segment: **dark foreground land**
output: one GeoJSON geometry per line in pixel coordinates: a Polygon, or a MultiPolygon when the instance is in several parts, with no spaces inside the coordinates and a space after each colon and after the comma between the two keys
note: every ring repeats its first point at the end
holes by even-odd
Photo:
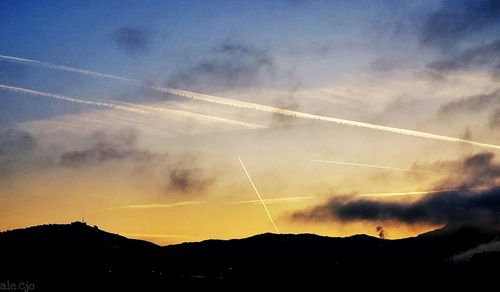
{"type": "Polygon", "coordinates": [[[0,233],[0,290],[4,291],[17,285],[17,291],[172,291],[178,285],[223,285],[240,289],[263,283],[285,285],[321,283],[334,287],[378,286],[402,283],[407,286],[420,285],[459,285],[463,283],[494,283],[498,281],[500,268],[500,252],[490,251],[483,246],[499,239],[500,230],[480,226],[447,227],[411,238],[395,240],[385,240],[363,235],[341,238],[323,237],[315,235],[264,234],[237,240],[214,240],[161,247],[145,241],[134,240],[106,232],[79,222],[68,225],[46,225],[9,231],[0,233]],[[484,245],[466,256],[455,256],[484,245]]]}

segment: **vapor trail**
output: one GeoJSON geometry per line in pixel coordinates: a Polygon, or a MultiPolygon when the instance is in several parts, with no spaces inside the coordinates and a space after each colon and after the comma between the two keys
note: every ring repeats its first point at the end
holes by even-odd
{"type": "Polygon", "coordinates": [[[10,62],[26,64],[36,65],[48,68],[53,69],[70,72],[91,76],[123,81],[135,83],[140,85],[140,82],[136,80],[108,74],[71,67],[40,61],[29,59],[14,57],[12,56],[0,55],[0,59],[10,62]]]}
{"type": "Polygon", "coordinates": [[[183,202],[179,202],[170,204],[148,204],[130,205],[114,207],[107,208],[107,210],[126,209],[155,209],[166,208],[170,208],[189,205],[196,205],[206,203],[203,201],[187,201],[183,202]]]}
{"type": "Polygon", "coordinates": [[[263,128],[264,126],[227,119],[219,118],[183,111],[147,106],[137,104],[122,102],[113,102],[93,101],[80,99],[56,94],[49,93],[23,88],[4,85],[0,84],[0,90],[10,91],[12,92],[26,94],[34,96],[41,96],[53,98],[69,102],[77,103],[96,106],[122,110],[141,114],[152,115],[151,110],[157,112],[162,116],[163,111],[165,113],[207,121],[224,123],[249,128],[263,128]]]}
{"type": "Polygon", "coordinates": [[[243,162],[241,158],[239,156],[238,158],[240,163],[244,171],[252,186],[260,201],[266,212],[269,219],[274,227],[275,231],[279,233],[279,231],[268,209],[265,203],[254,184],[243,162]]]}
{"type": "Polygon", "coordinates": [[[156,87],[149,87],[149,88],[174,95],[191,99],[222,105],[276,114],[297,118],[322,121],[327,122],[344,125],[358,127],[410,136],[442,141],[468,144],[476,146],[500,150],[500,146],[496,145],[477,142],[469,140],[418,131],[392,127],[385,126],[337,118],[311,114],[284,109],[274,107],[255,103],[246,102],[188,91],[170,88],[156,87]]]}
{"type": "Polygon", "coordinates": [[[367,164],[362,164],[346,162],[335,161],[323,160],[310,160],[314,162],[341,165],[354,166],[370,168],[383,169],[390,170],[403,171],[410,172],[414,172],[433,173],[430,171],[421,171],[413,169],[406,168],[402,168],[383,166],[367,164]]]}
{"type": "Polygon", "coordinates": [[[252,123],[243,122],[229,119],[222,118],[196,113],[165,108],[147,105],[137,104],[125,102],[116,102],[118,103],[137,108],[140,108],[148,110],[157,112],[160,114],[164,113],[169,114],[177,115],[189,118],[193,118],[195,119],[202,120],[210,122],[217,122],[230,124],[235,126],[239,126],[253,129],[264,128],[268,128],[265,126],[252,123]]]}
{"type": "Polygon", "coordinates": [[[426,191],[422,191],[404,192],[400,192],[382,193],[378,193],[362,194],[356,195],[359,197],[372,197],[370,196],[377,197],[384,197],[399,196],[414,195],[418,195],[434,193],[440,193],[452,191],[457,191],[454,189],[449,189],[447,190],[442,190],[426,191]]]}
{"type": "MultiPolygon", "coordinates": [[[[280,198],[264,199],[264,202],[268,204],[278,203],[285,202],[297,202],[305,200],[314,199],[318,198],[315,196],[306,196],[304,197],[288,197],[280,198]]],[[[230,203],[235,205],[244,204],[261,204],[261,200],[247,200],[245,201],[237,201],[230,203]]]]}
{"type": "Polygon", "coordinates": [[[96,106],[117,109],[144,114],[147,114],[147,112],[143,110],[138,109],[131,107],[114,104],[109,102],[95,101],[84,100],[76,98],[55,94],[42,92],[23,88],[4,85],[0,84],[0,90],[3,90],[18,93],[26,94],[34,96],[43,96],[70,102],[96,106]]]}
{"type": "Polygon", "coordinates": [[[188,91],[171,88],[157,87],[147,85],[137,80],[86,70],[28,59],[19,58],[10,56],[0,55],[0,59],[12,62],[37,65],[55,69],[103,78],[118,80],[128,82],[138,86],[190,99],[202,101],[210,103],[270,113],[297,118],[321,121],[350,126],[365,128],[404,135],[449,142],[469,144],[475,146],[500,150],[500,146],[496,145],[477,142],[469,140],[413,130],[379,125],[337,118],[318,115],[283,109],[255,103],[246,102],[188,91]]]}
{"type": "MultiPolygon", "coordinates": [[[[40,61],[10,56],[0,55],[0,59],[11,62],[33,65],[36,65],[48,68],[85,75],[101,78],[123,81],[131,83],[137,86],[139,86],[160,91],[160,88],[145,85],[140,81],[128,78],[98,72],[71,67],[40,61]]],[[[147,106],[142,106],[154,110],[167,112],[179,115],[188,116],[192,118],[201,119],[214,122],[220,122],[250,128],[266,128],[265,126],[221,118],[205,115],[176,110],[164,109],[159,109],[155,107],[147,106]]]]}

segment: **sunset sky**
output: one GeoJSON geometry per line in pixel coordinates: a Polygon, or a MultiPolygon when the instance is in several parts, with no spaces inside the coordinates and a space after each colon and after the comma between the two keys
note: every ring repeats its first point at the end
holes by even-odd
{"type": "Polygon", "coordinates": [[[244,1],[8,1],[0,1],[0,230],[52,223],[66,223],[82,219],[109,232],[165,244],[216,238],[239,238],[267,232],[284,233],[313,233],[331,236],[345,236],[360,233],[376,236],[381,225],[389,238],[409,237],[451,223],[496,218],[500,213],[500,164],[496,157],[500,150],[500,1],[310,1],[306,0],[244,1]],[[268,211],[255,192],[238,158],[243,162],[268,211]]]}

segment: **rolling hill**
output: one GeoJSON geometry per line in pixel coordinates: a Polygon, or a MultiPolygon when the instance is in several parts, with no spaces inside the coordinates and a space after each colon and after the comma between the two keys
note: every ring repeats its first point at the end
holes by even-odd
{"type": "Polygon", "coordinates": [[[168,287],[181,283],[188,285],[207,284],[227,284],[268,282],[293,284],[312,282],[316,283],[333,282],[339,285],[368,285],[381,282],[397,282],[440,283],[494,279],[494,273],[500,262],[500,252],[478,250],[466,258],[459,261],[453,257],[480,246],[497,240],[500,230],[478,226],[449,226],[411,238],[388,240],[362,235],[341,238],[320,236],[311,234],[263,234],[243,239],[225,240],[210,240],[162,247],[145,241],[134,240],[100,230],[80,222],[64,225],[43,225],[0,233],[0,281],[18,282],[27,281],[36,285],[37,291],[92,291],[105,289],[117,291],[130,290],[149,290],[168,287]]]}

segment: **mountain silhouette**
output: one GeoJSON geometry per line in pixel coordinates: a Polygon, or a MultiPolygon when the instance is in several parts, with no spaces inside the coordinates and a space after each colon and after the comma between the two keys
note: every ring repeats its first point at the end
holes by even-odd
{"type": "Polygon", "coordinates": [[[414,237],[395,240],[387,240],[364,235],[357,235],[345,238],[320,236],[311,234],[262,234],[243,239],[223,240],[210,240],[161,247],[150,242],[131,239],[103,231],[79,221],[70,224],[44,225],[0,233],[0,285],[6,281],[28,281],[36,285],[36,291],[121,291],[128,290],[145,291],[170,287],[174,284],[195,285],[199,284],[276,283],[293,283],[320,282],[354,286],[387,282],[456,283],[463,281],[485,281],[493,278],[500,263],[500,252],[481,250],[476,247],[494,242],[499,238],[500,229],[482,226],[449,226],[414,237]],[[456,256],[475,249],[466,259],[456,260],[456,256]]]}

